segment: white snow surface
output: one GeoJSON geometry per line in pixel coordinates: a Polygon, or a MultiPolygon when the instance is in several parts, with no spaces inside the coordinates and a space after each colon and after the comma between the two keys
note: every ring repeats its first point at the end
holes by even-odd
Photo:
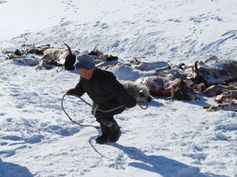
{"type": "MultiPolygon", "coordinates": [[[[60,103],[65,92],[77,84],[79,77],[75,72],[71,72],[56,68],[49,70],[37,70],[33,67],[5,60],[3,54],[0,54],[0,159],[0,177],[56,177],[60,176],[73,177],[83,176],[92,177],[145,177],[227,177],[237,177],[237,112],[227,111],[207,112],[201,107],[209,103],[214,103],[211,99],[203,97],[200,101],[181,101],[158,99],[154,99],[147,110],[142,110],[137,106],[116,116],[117,121],[122,129],[122,135],[117,143],[110,143],[103,145],[95,144],[95,138],[99,132],[94,128],[85,128],[72,124],[63,112],[60,103]]],[[[231,0],[125,0],[96,0],[44,0],[40,1],[30,0],[0,0],[0,50],[17,48],[23,44],[33,44],[37,45],[49,43],[60,47],[65,42],[75,49],[90,50],[96,47],[105,53],[119,56],[120,61],[126,61],[135,57],[143,57],[147,61],[165,61],[173,63],[188,62],[214,55],[222,59],[236,59],[237,49],[237,0],[231,0]]],[[[76,98],[72,97],[66,97],[65,106],[70,115],[81,123],[97,125],[89,107],[76,98]]],[[[118,78],[132,80],[140,75],[133,68],[111,69],[118,78]]],[[[86,100],[91,100],[85,95],[86,100]]]]}

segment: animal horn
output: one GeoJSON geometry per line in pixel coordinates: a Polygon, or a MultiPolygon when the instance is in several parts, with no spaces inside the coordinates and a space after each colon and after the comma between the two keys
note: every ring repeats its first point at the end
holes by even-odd
{"type": "Polygon", "coordinates": [[[185,64],[186,63],[182,63],[178,65],[179,69],[180,69],[184,70],[185,64]]]}
{"type": "Polygon", "coordinates": [[[72,52],[69,46],[69,44],[68,46],[65,42],[64,44],[67,48],[70,55],[72,55],[72,52]]]}
{"type": "Polygon", "coordinates": [[[194,71],[197,75],[198,76],[199,76],[198,65],[198,61],[196,61],[194,65],[194,71]]]}

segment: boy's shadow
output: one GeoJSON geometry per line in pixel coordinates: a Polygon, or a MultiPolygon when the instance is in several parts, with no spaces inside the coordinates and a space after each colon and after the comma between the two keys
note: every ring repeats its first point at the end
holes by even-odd
{"type": "Polygon", "coordinates": [[[107,145],[110,145],[121,150],[126,154],[127,154],[129,158],[134,160],[134,162],[130,162],[129,165],[130,166],[144,170],[152,172],[157,173],[165,177],[206,177],[210,176],[215,177],[225,177],[220,175],[208,174],[200,173],[200,169],[196,167],[192,167],[175,160],[171,159],[168,158],[163,156],[147,155],[143,152],[135,147],[126,147],[122,145],[115,143],[110,143],[107,145]]]}

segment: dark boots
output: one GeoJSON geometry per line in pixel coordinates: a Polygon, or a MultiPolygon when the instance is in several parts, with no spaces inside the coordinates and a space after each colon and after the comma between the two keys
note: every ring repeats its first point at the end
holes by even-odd
{"type": "Polygon", "coordinates": [[[96,140],[96,141],[98,144],[102,144],[108,141],[107,139],[109,134],[109,132],[108,128],[101,123],[100,122],[101,131],[102,135],[97,137],[96,140]]]}
{"type": "Polygon", "coordinates": [[[101,129],[102,135],[96,138],[96,142],[99,144],[102,144],[108,142],[116,142],[119,138],[121,134],[120,128],[117,123],[114,119],[113,117],[108,117],[110,118],[101,118],[99,122],[100,122],[101,129]]]}

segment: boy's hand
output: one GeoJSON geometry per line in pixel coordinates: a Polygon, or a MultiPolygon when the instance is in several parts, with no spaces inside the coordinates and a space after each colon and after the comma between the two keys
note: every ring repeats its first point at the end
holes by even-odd
{"type": "Polygon", "coordinates": [[[77,96],[78,96],[77,90],[74,88],[73,89],[69,89],[66,93],[66,95],[77,96]]]}

